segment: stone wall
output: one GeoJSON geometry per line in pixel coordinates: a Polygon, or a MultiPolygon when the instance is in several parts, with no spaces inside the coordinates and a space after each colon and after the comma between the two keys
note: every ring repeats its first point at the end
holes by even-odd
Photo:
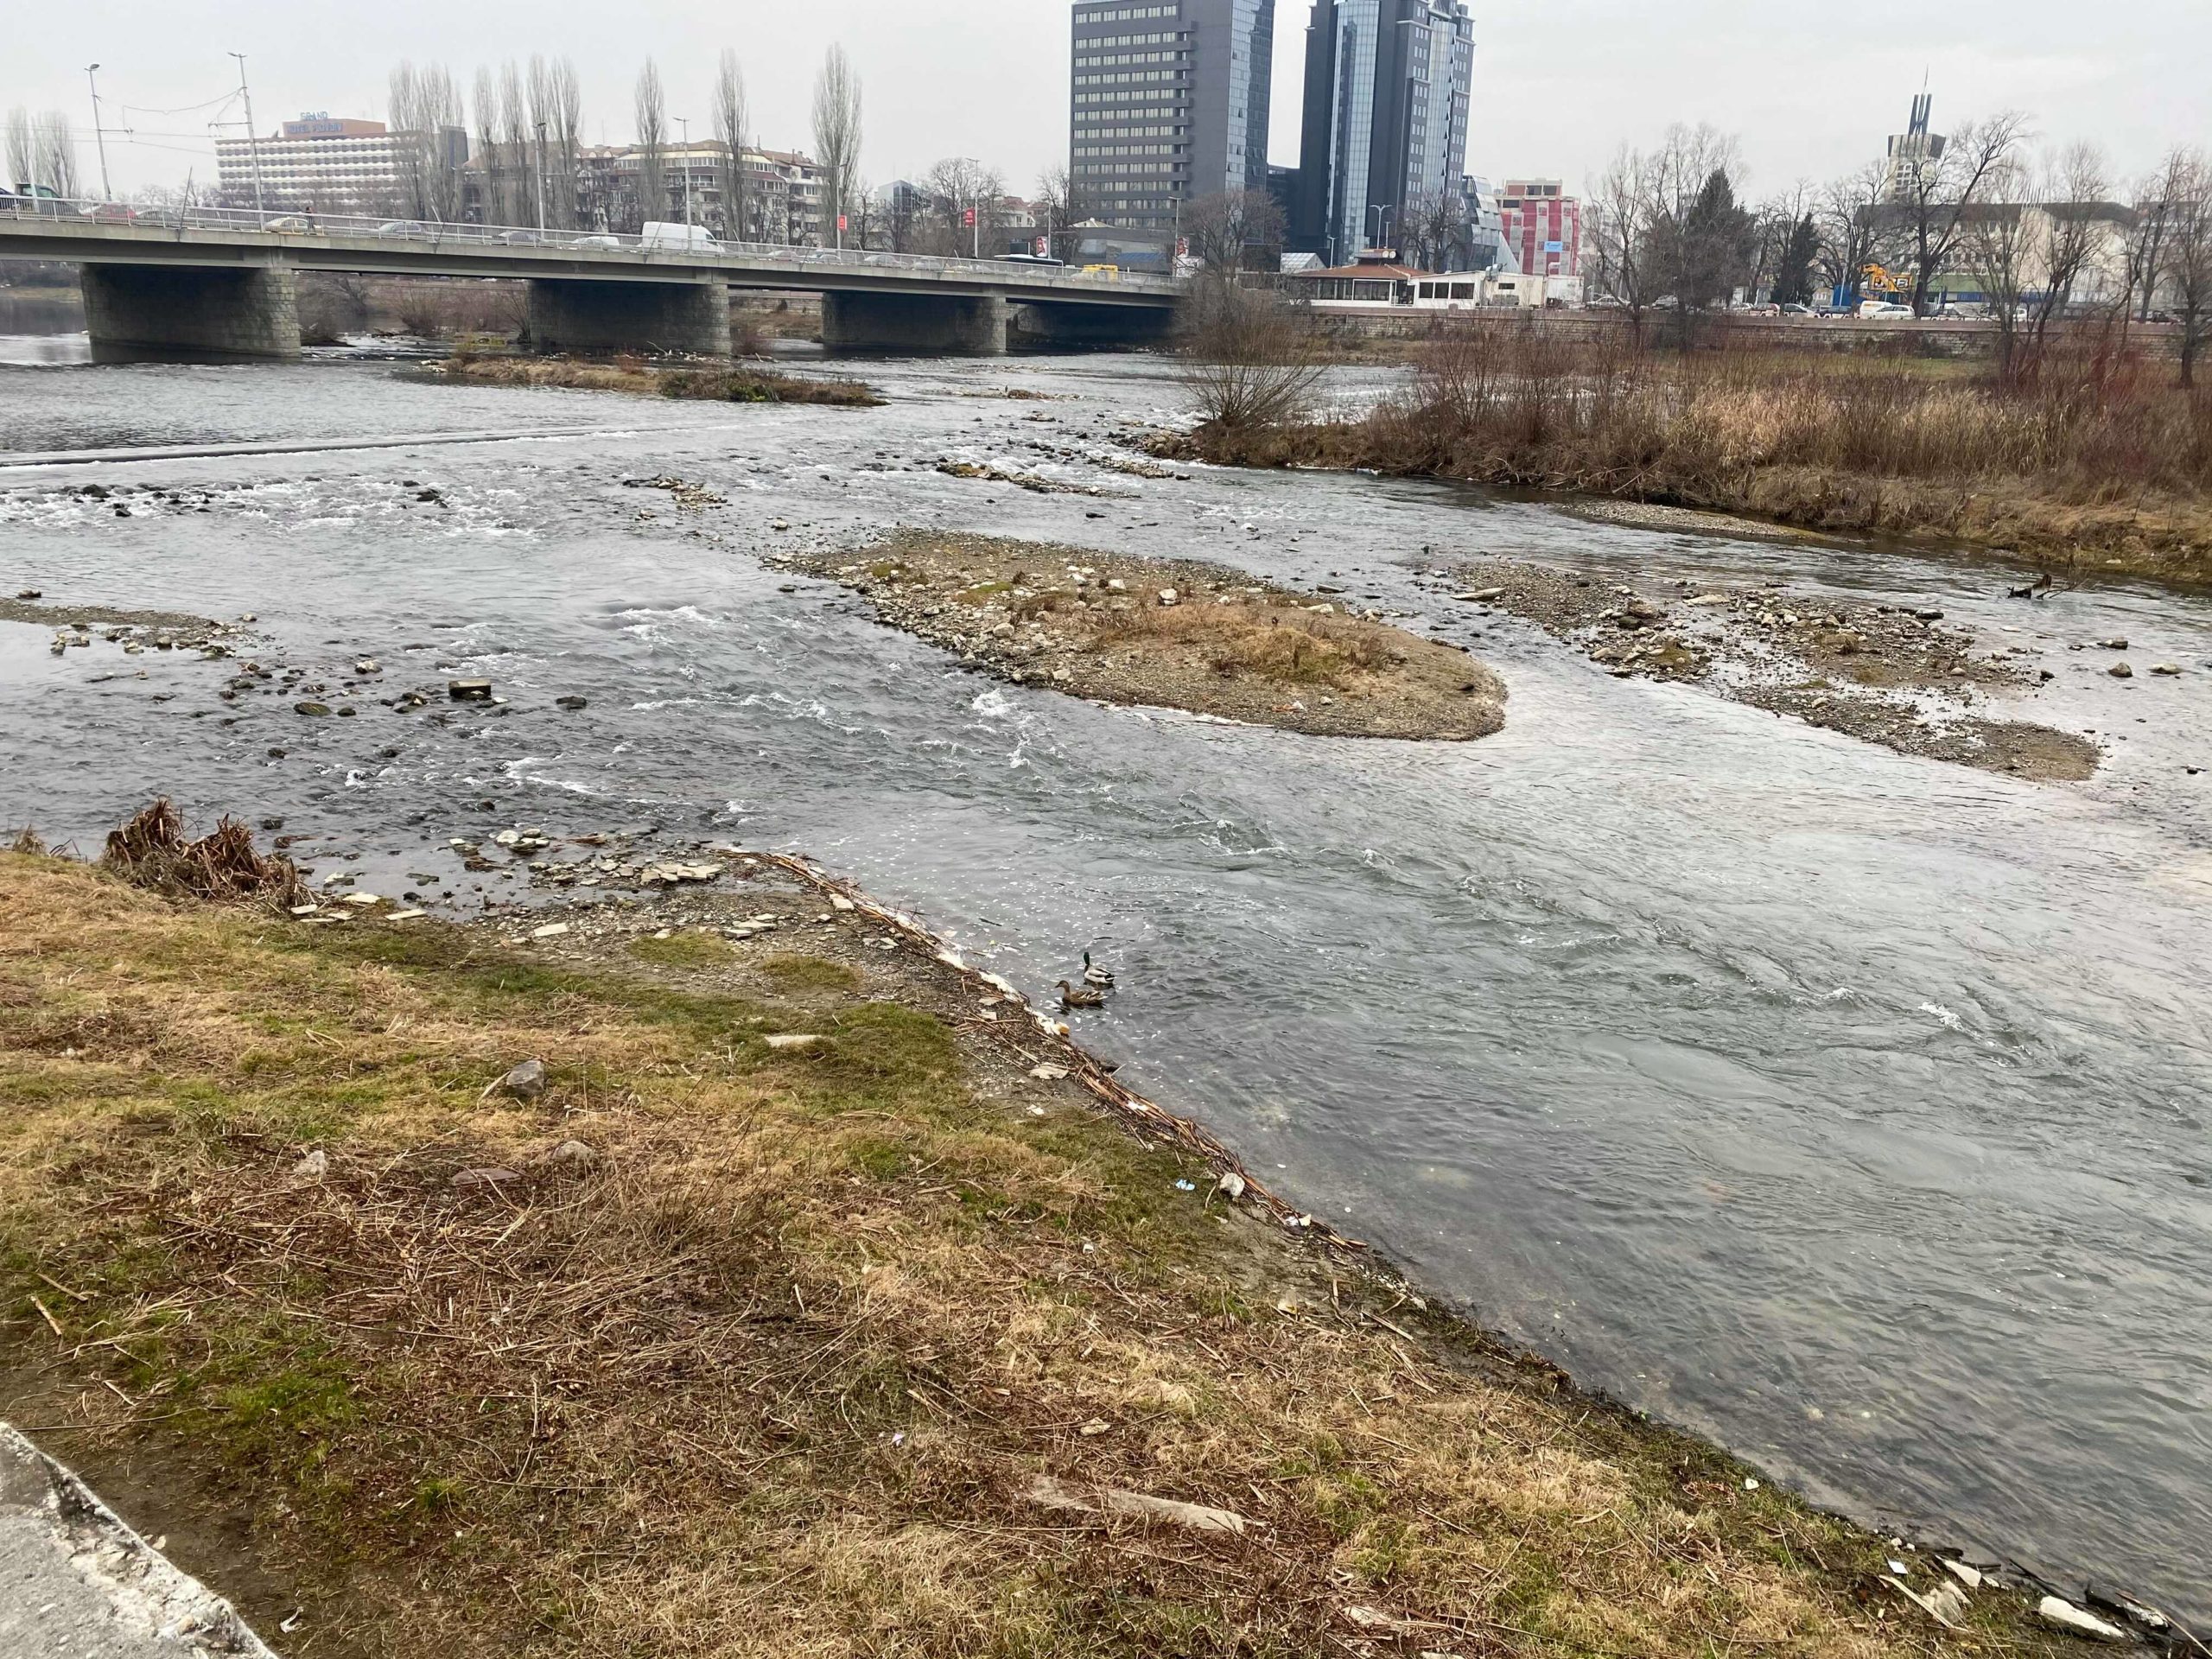
{"type": "Polygon", "coordinates": [[[79,279],[93,360],[100,363],[152,360],[231,361],[296,358],[301,346],[293,272],[281,266],[223,269],[87,264],[80,268],[79,279]]]}

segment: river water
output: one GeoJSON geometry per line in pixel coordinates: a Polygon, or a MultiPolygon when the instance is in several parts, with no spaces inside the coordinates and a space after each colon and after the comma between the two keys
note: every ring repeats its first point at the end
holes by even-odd
{"type": "Polygon", "coordinates": [[[287,694],[219,702],[226,665],[104,645],[51,658],[43,630],[0,624],[0,819],[84,844],[161,790],[193,817],[281,816],[308,861],[396,894],[421,871],[480,901],[446,842],[513,823],[569,833],[632,828],[804,851],[927,918],[972,955],[1039,993],[1090,949],[1122,976],[1112,1011],[1077,1027],[1140,1090],[1208,1123],[1278,1186],[1592,1384],[1729,1445],[1825,1503],[2076,1582],[2089,1574],[2212,1615],[2203,1543],[2212,1534],[2212,604],[2114,582],[2031,605],[2003,599],[2004,567],[1597,526],[1438,484],[1206,469],[1155,481],[1095,467],[1123,423],[1174,416],[1181,399],[1164,364],[1126,357],[866,365],[893,402],[877,411],[706,406],[584,393],[420,385],[384,365],[93,369],[51,347],[0,372],[0,588],[71,602],[258,616],[262,657],[305,668],[358,718],[307,720],[287,694]],[[855,542],[899,523],[1230,562],[1402,606],[1497,665],[1512,690],[1504,734],[1466,746],[1323,740],[1082,702],[968,676],[834,588],[765,566],[766,552],[855,542]],[[1425,572],[1479,552],[1714,579],[1758,575],[1929,604],[2044,649],[2059,677],[2024,712],[2107,742],[2109,762],[2086,786],[2042,786],[1904,757],[1681,687],[1617,680],[1526,627],[1452,607],[1425,572]],[[492,675],[512,704],[435,723],[376,700],[461,669],[492,675]],[[1034,470],[1103,493],[1046,496],[937,473],[941,457],[1034,470]],[[625,481],[666,474],[711,488],[728,504],[695,511],[625,481]],[[2139,677],[2115,682],[2089,643],[2121,633],[2139,677]],[[361,653],[387,664],[382,687],[340,688],[361,653]],[[22,461],[120,449],[149,459],[22,461]]]}

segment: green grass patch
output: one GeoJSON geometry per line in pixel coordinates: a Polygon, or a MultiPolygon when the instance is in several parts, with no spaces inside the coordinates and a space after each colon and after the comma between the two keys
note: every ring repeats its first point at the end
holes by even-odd
{"type": "Polygon", "coordinates": [[[788,953],[772,956],[761,963],[760,971],[778,990],[786,993],[830,991],[851,993],[860,990],[861,981],[858,972],[843,964],[811,956],[788,953]]]}
{"type": "Polygon", "coordinates": [[[725,939],[709,933],[689,931],[671,933],[668,938],[646,937],[632,940],[626,947],[626,953],[641,961],[658,966],[690,969],[704,969],[727,963],[736,956],[735,949],[725,939]]]}

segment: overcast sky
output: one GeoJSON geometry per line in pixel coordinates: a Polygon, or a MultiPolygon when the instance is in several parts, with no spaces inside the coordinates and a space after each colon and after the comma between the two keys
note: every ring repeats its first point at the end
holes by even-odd
{"type": "MultiPolygon", "coordinates": [[[[590,137],[627,139],[632,78],[648,54],[659,60],[672,114],[692,116],[694,136],[708,136],[707,94],[718,51],[733,45],[746,61],[758,134],[772,147],[805,147],[810,78],[827,45],[843,42],[866,86],[866,175],[877,183],[959,154],[996,166],[1018,194],[1065,151],[1069,6],[1055,0],[639,0],[559,7],[537,0],[79,0],[46,5],[13,6],[0,67],[0,104],[63,108],[83,131],[82,172],[97,179],[83,66],[98,60],[111,126],[128,118],[137,140],[109,139],[117,190],[212,174],[212,109],[155,115],[220,99],[237,77],[226,51],[246,51],[260,129],[308,110],[381,118],[388,68],[403,56],[445,62],[467,83],[477,64],[534,50],[573,57],[582,74],[590,137]]],[[[1471,171],[1493,178],[1560,175],[1577,186],[1624,142],[1649,143],[1669,121],[1707,121],[1740,137],[1754,197],[1836,175],[1878,154],[1928,76],[1939,131],[1973,114],[2018,106],[2052,143],[2088,138],[2103,145],[2123,179],[2144,170],[2171,143],[2212,143],[2212,3],[2197,0],[1865,0],[1821,6],[1690,0],[1518,0],[1478,10],[1471,171]]],[[[1273,158],[1294,163],[1306,0],[1278,0],[1273,158]]]]}

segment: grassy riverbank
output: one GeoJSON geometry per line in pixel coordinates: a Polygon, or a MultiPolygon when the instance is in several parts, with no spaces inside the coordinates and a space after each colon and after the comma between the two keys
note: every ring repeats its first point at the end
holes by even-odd
{"type": "MultiPolygon", "coordinates": [[[[1962,365],[1751,349],[1666,353],[1637,351],[1620,340],[1574,340],[1517,324],[1470,321],[1446,326],[1421,348],[1408,386],[1360,420],[1214,423],[1160,445],[1162,453],[1236,465],[1360,467],[1752,515],[1817,531],[1993,548],[2063,569],[2212,582],[2212,394],[2175,389],[2171,365],[2081,341],[2054,348],[2005,386],[1962,365]]],[[[1244,372],[1281,375],[1285,342],[1262,340],[1276,361],[1244,372]]]]}
{"type": "Polygon", "coordinates": [[[858,381],[788,375],[756,365],[739,364],[725,367],[662,366],[628,358],[601,362],[557,357],[454,356],[427,372],[450,380],[481,385],[574,388],[704,401],[823,404],[842,407],[880,407],[886,400],[858,381]]]}
{"type": "Polygon", "coordinates": [[[1820,1654],[2043,1652],[2008,1597],[1977,1594],[1961,1646],[1877,1579],[1891,1548],[1796,1503],[1712,1449],[1640,1423],[1213,1191],[1214,1166],[1131,1135],[1052,1065],[1057,1050],[910,940],[766,868],[730,868],[733,897],[568,912],[569,933],[512,944],[529,925],[315,920],[162,898],[79,864],[0,853],[0,1405],[247,1611],[283,1652],[768,1655],[1820,1654]],[[543,1090],[497,1086],[526,1057],[546,1063],[543,1090]],[[721,924],[767,913],[781,925],[734,942],[721,924]]]}

